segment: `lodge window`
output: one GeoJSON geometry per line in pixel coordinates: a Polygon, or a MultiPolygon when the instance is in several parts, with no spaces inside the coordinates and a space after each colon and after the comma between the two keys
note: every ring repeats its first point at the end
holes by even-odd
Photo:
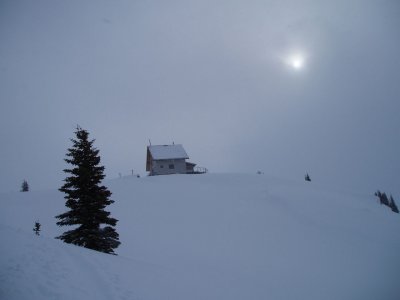
{"type": "Polygon", "coordinates": [[[174,169],[174,167],[175,169],[174,164],[169,164],[169,169],[174,169]]]}

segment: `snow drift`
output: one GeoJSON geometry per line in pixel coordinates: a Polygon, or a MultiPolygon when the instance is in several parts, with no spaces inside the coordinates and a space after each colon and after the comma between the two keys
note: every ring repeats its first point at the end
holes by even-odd
{"type": "Polygon", "coordinates": [[[0,299],[224,299],[394,299],[400,298],[400,265],[398,261],[400,250],[400,217],[378,203],[373,195],[363,195],[303,181],[296,182],[273,178],[263,175],[209,174],[204,175],[176,175],[140,178],[129,177],[105,182],[113,193],[112,198],[115,202],[109,209],[114,217],[118,219],[117,229],[122,244],[116,251],[118,256],[108,255],[66,244],[53,238],[66,230],[56,226],[54,216],[66,210],[62,193],[54,191],[0,194],[0,232],[2,239],[0,250],[0,299]],[[32,229],[37,219],[42,225],[41,237],[35,236],[32,229]]]}

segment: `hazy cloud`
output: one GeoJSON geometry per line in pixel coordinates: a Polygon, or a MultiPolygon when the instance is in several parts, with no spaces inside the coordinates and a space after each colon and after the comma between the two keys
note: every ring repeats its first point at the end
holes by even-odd
{"type": "Polygon", "coordinates": [[[149,138],[155,144],[175,142],[183,144],[193,161],[215,172],[255,172],[260,169],[269,174],[299,179],[308,171],[316,182],[334,182],[341,186],[353,186],[372,193],[378,188],[400,195],[399,141],[400,49],[399,31],[400,9],[396,1],[96,1],[2,1],[0,8],[0,132],[2,139],[1,150],[0,191],[16,190],[25,177],[33,188],[59,187],[63,178],[64,156],[77,123],[88,130],[97,141],[109,178],[116,177],[119,172],[126,174],[132,169],[144,174],[145,149],[149,138]],[[288,55],[299,52],[305,56],[305,67],[297,72],[284,63],[288,55]]]}

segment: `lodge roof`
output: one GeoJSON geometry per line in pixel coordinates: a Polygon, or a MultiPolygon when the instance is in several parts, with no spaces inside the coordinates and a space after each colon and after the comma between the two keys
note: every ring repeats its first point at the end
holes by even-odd
{"type": "Polygon", "coordinates": [[[186,152],[181,144],[174,144],[172,145],[154,145],[148,146],[148,149],[153,159],[153,160],[174,159],[187,159],[189,158],[186,152]]]}

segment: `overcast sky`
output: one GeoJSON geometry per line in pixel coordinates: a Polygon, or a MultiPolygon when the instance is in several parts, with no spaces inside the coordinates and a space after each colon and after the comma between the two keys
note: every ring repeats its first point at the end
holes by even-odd
{"type": "Polygon", "coordinates": [[[33,189],[58,188],[62,185],[65,154],[77,124],[88,130],[96,140],[108,178],[129,174],[131,169],[145,175],[146,148],[149,139],[154,144],[182,143],[192,161],[214,172],[239,172],[254,173],[258,170],[274,176],[301,180],[308,171],[313,181],[373,194],[378,187],[400,199],[400,1],[281,1],[231,1],[160,1],[104,1],[30,1],[0,0],[0,191],[19,190],[23,179],[27,179],[33,189]],[[298,56],[303,66],[296,68],[290,64],[293,56],[298,56]]]}

